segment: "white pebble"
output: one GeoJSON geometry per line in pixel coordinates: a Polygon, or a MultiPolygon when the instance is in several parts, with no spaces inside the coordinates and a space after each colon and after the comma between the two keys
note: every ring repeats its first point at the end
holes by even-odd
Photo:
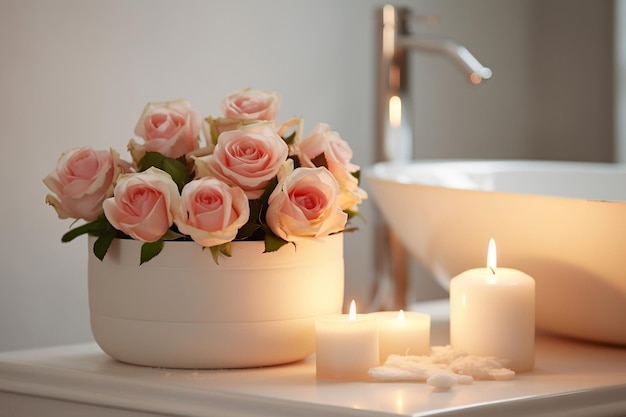
{"type": "Polygon", "coordinates": [[[472,376],[466,375],[459,375],[457,376],[458,382],[459,384],[468,385],[473,383],[474,379],[472,376]]]}
{"type": "Polygon", "coordinates": [[[457,377],[452,374],[444,372],[439,372],[429,377],[426,381],[428,385],[433,386],[436,390],[445,391],[450,390],[457,382],[457,377]]]}
{"type": "MultiPolygon", "coordinates": [[[[410,371],[405,369],[382,366],[369,369],[368,373],[370,377],[378,380],[395,381],[402,381],[419,380],[415,374],[410,371]]],[[[425,380],[426,378],[421,379],[425,380]]]]}
{"type": "Polygon", "coordinates": [[[501,368],[499,369],[493,369],[489,371],[489,375],[495,380],[510,380],[514,378],[515,374],[515,372],[509,369],[505,368],[501,368]]]}

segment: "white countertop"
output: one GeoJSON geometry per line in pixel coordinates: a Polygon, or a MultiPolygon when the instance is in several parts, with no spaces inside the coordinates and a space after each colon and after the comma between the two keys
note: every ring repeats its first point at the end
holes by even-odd
{"type": "MultiPolygon", "coordinates": [[[[459,385],[447,392],[436,392],[423,382],[324,382],[316,380],[314,355],[298,363],[274,367],[237,370],[181,370],[150,368],[123,364],[112,360],[94,344],[85,344],[0,353],[0,416],[34,415],[45,409],[46,415],[84,415],[86,411],[91,416],[119,415],[128,416],[165,415],[188,416],[358,416],[476,416],[505,414],[509,417],[528,415],[537,416],[626,416],[626,348],[583,343],[539,334],[536,347],[536,366],[533,372],[516,375],[513,381],[476,381],[470,385],[459,385]]],[[[441,343],[444,326],[435,322],[433,328],[433,343],[441,343]]]]}

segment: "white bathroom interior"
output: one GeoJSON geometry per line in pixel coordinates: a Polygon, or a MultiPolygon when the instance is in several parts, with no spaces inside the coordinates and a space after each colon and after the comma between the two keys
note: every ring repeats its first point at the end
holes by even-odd
{"type": "MultiPolygon", "coordinates": [[[[283,97],[279,119],[304,114],[306,131],[319,121],[326,121],[353,146],[354,162],[365,168],[376,162],[376,71],[377,11],[385,2],[371,0],[319,1],[258,0],[215,1],[115,0],[0,0],[0,117],[4,159],[0,167],[2,238],[0,288],[0,352],[91,341],[86,288],[87,240],[61,244],[60,238],[71,222],[58,220],[54,211],[43,203],[47,191],[41,181],[53,168],[58,156],[66,149],[87,144],[99,149],[111,146],[123,153],[144,103],[184,97],[204,113],[217,113],[219,100],[236,89],[248,87],[279,91],[283,97]]],[[[419,15],[438,17],[437,25],[419,24],[416,31],[456,39],[493,71],[493,77],[477,87],[446,58],[436,54],[418,53],[410,54],[414,159],[529,159],[608,162],[626,162],[626,3],[622,0],[609,1],[561,0],[398,0],[395,4],[408,7],[419,15]]],[[[378,279],[375,264],[378,213],[371,198],[362,207],[364,221],[356,220],[359,231],[346,236],[346,300],[355,299],[363,306],[373,302],[378,279]]],[[[408,297],[412,302],[445,298],[446,292],[413,260],[408,297]]]]}

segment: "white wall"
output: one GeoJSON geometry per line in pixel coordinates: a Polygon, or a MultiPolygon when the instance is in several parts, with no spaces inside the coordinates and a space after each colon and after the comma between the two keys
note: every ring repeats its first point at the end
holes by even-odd
{"type": "MultiPolygon", "coordinates": [[[[113,0],[0,0],[0,120],[3,161],[0,165],[2,247],[0,251],[0,350],[90,341],[86,287],[86,241],[60,244],[60,236],[70,226],[43,203],[46,190],[40,180],[52,169],[60,152],[85,143],[97,148],[112,146],[122,153],[145,102],[186,97],[203,113],[217,113],[220,99],[233,90],[246,86],[280,91],[284,99],[279,118],[302,114],[308,130],[318,121],[328,122],[354,146],[355,162],[365,167],[374,161],[375,11],[383,2],[371,0],[262,1],[252,0],[217,1],[113,0]]],[[[451,64],[441,57],[415,55],[413,84],[416,98],[416,147],[419,157],[531,158],[531,56],[532,0],[402,1],[419,12],[439,15],[441,25],[423,30],[448,35],[463,43],[494,70],[494,78],[482,87],[471,87],[451,64]]],[[[368,302],[373,281],[373,226],[370,222],[346,239],[347,298],[356,298],[364,304],[368,302]]],[[[416,297],[428,298],[441,293],[429,280],[419,280],[416,297]]],[[[366,217],[373,217],[371,200],[362,208],[366,217]]]]}
{"type": "Polygon", "coordinates": [[[532,75],[531,152],[544,159],[611,161],[615,158],[613,153],[614,119],[621,117],[613,111],[614,72],[613,59],[613,34],[614,28],[613,1],[575,1],[575,5],[569,0],[550,0],[533,3],[532,10],[533,30],[531,34],[532,54],[532,75]]]}

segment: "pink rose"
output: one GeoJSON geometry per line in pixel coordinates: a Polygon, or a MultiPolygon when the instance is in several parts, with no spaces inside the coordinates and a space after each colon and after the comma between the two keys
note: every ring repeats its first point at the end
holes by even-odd
{"type": "Polygon", "coordinates": [[[135,239],[145,242],[153,242],[162,238],[172,224],[175,213],[180,209],[180,197],[177,186],[168,173],[153,167],[141,172],[121,175],[114,190],[114,196],[105,200],[103,204],[104,212],[108,220],[116,229],[120,230],[135,239]]]}
{"type": "Polygon", "coordinates": [[[71,218],[93,221],[103,213],[102,202],[113,193],[113,188],[118,177],[125,169],[125,163],[119,159],[118,153],[113,150],[94,150],[90,147],[82,147],[70,150],[62,154],[57,162],[56,169],[43,179],[43,183],[57,196],[47,195],[46,202],[56,210],[60,219],[71,218]]]}
{"type": "Polygon", "coordinates": [[[318,123],[308,137],[303,140],[299,145],[300,150],[308,159],[312,160],[323,154],[325,158],[328,168],[338,182],[341,191],[340,204],[343,210],[358,210],[358,206],[367,196],[366,192],[359,187],[358,180],[353,174],[359,171],[359,166],[352,164],[351,161],[353,155],[352,150],[347,142],[336,132],[331,130],[328,124],[322,123],[318,123]]]}
{"type": "Polygon", "coordinates": [[[198,112],[192,109],[188,100],[182,100],[153,103],[147,104],[135,128],[135,134],[143,138],[145,142],[142,147],[132,141],[131,143],[134,148],[152,152],[158,152],[170,158],[178,158],[198,148],[199,144],[199,134],[201,129],[202,117],[198,112]]]}
{"type": "Polygon", "coordinates": [[[191,155],[200,156],[207,155],[212,153],[218,138],[220,134],[227,131],[239,129],[247,125],[260,122],[258,120],[254,121],[250,121],[225,118],[216,118],[209,116],[204,119],[202,126],[202,131],[206,140],[206,145],[196,151],[191,153],[191,155]]]}
{"type": "Polygon", "coordinates": [[[247,88],[235,92],[226,97],[222,102],[222,110],[226,118],[241,120],[275,120],[280,100],[280,96],[275,92],[268,92],[247,88]]]}
{"type": "Polygon", "coordinates": [[[343,230],[347,221],[347,214],[343,212],[339,204],[339,187],[331,173],[325,168],[298,168],[281,180],[269,198],[269,205],[266,217],[267,224],[275,234],[283,239],[291,242],[316,237],[321,237],[343,230]]]}
{"type": "Polygon", "coordinates": [[[265,123],[245,126],[240,129],[224,132],[219,137],[212,155],[195,158],[197,173],[199,177],[206,176],[212,176],[230,184],[236,185],[243,189],[249,199],[255,199],[260,197],[268,183],[276,174],[288,155],[288,146],[269,124],[265,123]]]}
{"type": "Polygon", "coordinates": [[[342,139],[338,132],[332,131],[329,125],[325,123],[318,123],[311,132],[299,145],[300,149],[308,158],[312,159],[322,154],[327,153],[336,161],[350,171],[355,172],[359,170],[359,167],[350,163],[353,155],[352,149],[346,141],[342,139]]]}
{"type": "Polygon", "coordinates": [[[175,216],[174,220],[180,232],[189,235],[196,242],[207,248],[231,241],[236,237],[239,229],[249,220],[249,204],[244,192],[238,187],[230,186],[215,178],[201,178],[186,184],[181,193],[181,211],[175,216]]]}

